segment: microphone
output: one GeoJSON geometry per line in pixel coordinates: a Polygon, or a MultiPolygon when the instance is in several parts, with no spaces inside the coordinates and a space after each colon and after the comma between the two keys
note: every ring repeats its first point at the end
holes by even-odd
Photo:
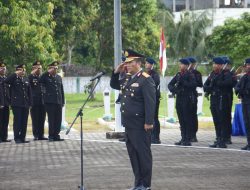
{"type": "Polygon", "coordinates": [[[104,74],[105,76],[105,72],[103,71],[99,73],[98,73],[93,77],[89,80],[91,81],[95,81],[94,80],[103,76],[104,74]]]}

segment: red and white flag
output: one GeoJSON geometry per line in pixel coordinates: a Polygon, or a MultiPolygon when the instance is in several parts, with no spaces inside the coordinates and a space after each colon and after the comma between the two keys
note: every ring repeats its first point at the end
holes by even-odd
{"type": "Polygon", "coordinates": [[[161,28],[160,46],[159,54],[160,68],[163,78],[164,77],[167,66],[166,50],[166,46],[165,39],[164,35],[163,28],[161,28]]]}

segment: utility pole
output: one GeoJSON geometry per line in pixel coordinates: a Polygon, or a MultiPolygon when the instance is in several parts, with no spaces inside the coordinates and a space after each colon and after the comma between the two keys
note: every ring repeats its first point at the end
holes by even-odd
{"type": "MultiPolygon", "coordinates": [[[[114,67],[117,67],[121,62],[122,52],[122,48],[121,29],[121,0],[114,0],[114,67]]],[[[121,124],[121,119],[120,106],[121,105],[116,103],[115,106],[115,132],[120,132],[124,131],[124,130],[121,124]]],[[[117,99],[119,95],[119,91],[117,90],[115,90],[115,99],[117,99]]]]}

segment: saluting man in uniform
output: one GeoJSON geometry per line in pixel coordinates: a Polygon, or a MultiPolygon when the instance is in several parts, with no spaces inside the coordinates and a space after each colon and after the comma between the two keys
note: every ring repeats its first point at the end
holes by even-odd
{"type": "Polygon", "coordinates": [[[5,73],[6,75],[6,67],[4,63],[2,62],[0,62],[0,142],[10,142],[10,140],[8,140],[8,133],[9,115],[9,107],[10,103],[9,90],[9,84],[4,83],[4,81],[6,78],[5,73]]]}
{"type": "Polygon", "coordinates": [[[33,132],[34,140],[48,140],[48,138],[45,138],[44,135],[44,126],[46,114],[43,99],[43,95],[41,87],[41,83],[39,81],[42,71],[42,66],[40,61],[35,61],[33,64],[31,73],[28,77],[30,82],[32,94],[32,103],[31,112],[32,124],[32,128],[33,132]]]}
{"type": "Polygon", "coordinates": [[[47,114],[48,118],[49,128],[49,141],[62,141],[64,140],[60,138],[59,132],[60,133],[62,117],[62,106],[63,108],[65,102],[64,97],[64,91],[63,86],[62,79],[57,73],[59,62],[55,61],[48,65],[48,71],[44,73],[41,77],[39,81],[40,81],[44,89],[44,98],[45,110],[47,114]]]}
{"type": "Polygon", "coordinates": [[[152,169],[152,165],[151,142],[151,131],[153,127],[155,110],[156,101],[156,97],[155,86],[153,79],[146,73],[142,71],[141,65],[143,61],[143,55],[131,50],[127,50],[123,53],[125,53],[126,58],[125,62],[119,65],[112,74],[111,80],[110,84],[112,88],[120,90],[121,114],[122,120],[122,124],[125,128],[126,144],[132,167],[135,178],[134,187],[130,190],[149,190],[151,185],[152,169]],[[127,77],[119,78],[120,73],[124,72],[125,67],[131,78],[126,80],[127,77]]]}
{"type": "Polygon", "coordinates": [[[26,69],[24,64],[21,64],[16,67],[16,72],[5,79],[5,82],[10,85],[11,105],[14,117],[13,127],[14,131],[14,139],[16,143],[26,143],[30,142],[25,140],[27,128],[27,124],[29,112],[29,108],[31,105],[31,98],[32,98],[30,85],[29,81],[27,77],[25,77],[26,69]]]}
{"type": "Polygon", "coordinates": [[[150,76],[151,76],[154,81],[156,90],[156,105],[154,121],[154,125],[153,130],[151,136],[151,143],[154,144],[161,144],[160,137],[160,124],[158,116],[159,114],[159,108],[161,95],[160,94],[160,77],[156,70],[154,69],[154,65],[156,65],[156,61],[153,58],[149,57],[147,59],[146,57],[145,70],[150,76]]]}
{"type": "Polygon", "coordinates": [[[247,142],[246,146],[245,146],[240,149],[250,151],[250,58],[249,58],[245,60],[246,74],[242,76],[235,88],[235,93],[241,98],[242,106],[242,110],[243,114],[244,122],[246,128],[247,138],[247,142]]]}
{"type": "Polygon", "coordinates": [[[193,108],[195,103],[195,96],[194,91],[197,85],[197,83],[195,79],[194,74],[188,71],[189,66],[190,62],[187,58],[183,58],[178,61],[180,62],[179,67],[180,70],[173,78],[168,85],[168,90],[169,88],[170,92],[176,95],[176,109],[180,125],[181,135],[181,139],[180,141],[175,143],[175,145],[191,146],[192,128],[193,123],[192,121],[193,117],[192,119],[193,108]]]}

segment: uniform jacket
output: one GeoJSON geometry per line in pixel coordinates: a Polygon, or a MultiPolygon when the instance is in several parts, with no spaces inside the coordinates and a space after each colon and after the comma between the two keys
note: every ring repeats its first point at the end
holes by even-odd
{"type": "Polygon", "coordinates": [[[18,107],[25,107],[27,108],[31,106],[32,98],[30,85],[29,81],[27,77],[18,77],[16,73],[10,75],[10,76],[5,79],[5,83],[9,84],[10,86],[10,101],[11,106],[18,107]]]}
{"type": "Polygon", "coordinates": [[[130,81],[126,81],[125,78],[119,80],[119,74],[112,74],[110,83],[111,87],[115,89],[120,90],[120,100],[121,106],[122,122],[123,126],[130,128],[143,128],[144,124],[152,125],[154,121],[154,117],[156,101],[156,96],[155,85],[153,79],[146,73],[141,71],[135,75],[130,81]],[[138,121],[138,126],[137,124],[138,121]]]}
{"type": "Polygon", "coordinates": [[[6,78],[5,76],[0,76],[0,106],[9,106],[10,104],[10,85],[5,83],[4,82],[6,78]]]}
{"type": "Polygon", "coordinates": [[[223,95],[230,94],[231,90],[232,92],[233,83],[233,79],[232,75],[230,71],[225,70],[223,71],[218,73],[212,72],[207,79],[204,84],[204,91],[209,93],[213,95],[223,95]]]}
{"type": "Polygon", "coordinates": [[[159,100],[161,95],[160,94],[160,78],[159,74],[154,70],[152,70],[149,72],[148,73],[152,78],[154,81],[156,89],[156,99],[159,100]]]}
{"type": "Polygon", "coordinates": [[[30,74],[29,76],[28,76],[31,88],[32,96],[32,106],[38,105],[42,105],[43,103],[43,96],[41,83],[39,82],[40,76],[30,74]]]}
{"type": "Polygon", "coordinates": [[[238,95],[242,100],[242,103],[245,104],[250,104],[250,72],[248,72],[248,73],[242,76],[240,80],[237,84],[235,88],[235,92],[237,96],[238,95]]]}
{"type": "Polygon", "coordinates": [[[59,104],[63,106],[65,104],[64,95],[64,91],[63,87],[62,78],[58,75],[57,74],[54,76],[50,75],[48,72],[46,72],[41,76],[40,80],[39,80],[42,85],[42,89],[44,90],[44,103],[47,104],[59,104]]]}
{"type": "Polygon", "coordinates": [[[191,73],[191,72],[185,71],[187,72],[178,72],[173,78],[168,85],[168,90],[169,88],[170,92],[177,95],[177,97],[179,96],[194,95],[193,93],[195,90],[197,86],[197,83],[194,74],[191,73]]]}

